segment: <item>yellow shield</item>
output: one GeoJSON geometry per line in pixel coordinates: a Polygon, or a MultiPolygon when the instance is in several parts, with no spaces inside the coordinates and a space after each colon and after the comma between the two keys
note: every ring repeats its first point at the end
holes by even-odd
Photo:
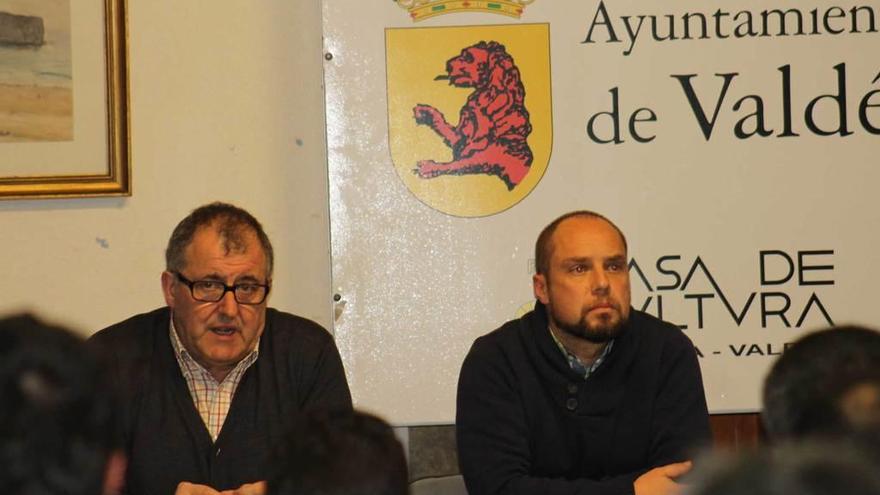
{"type": "Polygon", "coordinates": [[[408,189],[422,202],[447,214],[464,217],[488,216],[504,211],[519,202],[535,188],[547,168],[552,147],[552,127],[549,36],[549,24],[525,24],[454,27],[386,29],[387,84],[389,113],[389,144],[392,160],[399,176],[408,189]]]}

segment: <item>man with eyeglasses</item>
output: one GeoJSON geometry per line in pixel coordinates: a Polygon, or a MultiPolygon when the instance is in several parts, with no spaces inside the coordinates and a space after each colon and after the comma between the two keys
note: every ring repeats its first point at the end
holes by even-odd
{"type": "Polygon", "coordinates": [[[167,307],[136,316],[96,333],[91,342],[115,353],[114,376],[125,395],[122,431],[130,462],[126,490],[129,494],[211,495],[221,493],[256,494],[263,493],[270,447],[291,417],[311,408],[351,410],[351,400],[340,357],[330,334],[314,322],[266,307],[272,283],[273,249],[260,223],[245,210],[226,203],[213,203],[196,209],[173,230],[166,252],[166,269],[160,278],[167,307]]]}

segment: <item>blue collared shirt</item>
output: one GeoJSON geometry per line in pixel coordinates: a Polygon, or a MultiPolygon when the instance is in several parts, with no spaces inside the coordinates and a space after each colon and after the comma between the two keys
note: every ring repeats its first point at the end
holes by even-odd
{"type": "Polygon", "coordinates": [[[588,379],[593,372],[598,369],[609,353],[614,344],[614,340],[609,341],[599,356],[595,360],[590,363],[585,363],[574,354],[568,350],[556,336],[552,330],[548,326],[548,330],[552,338],[566,359],[571,369],[583,377],[584,380],[588,379]]]}

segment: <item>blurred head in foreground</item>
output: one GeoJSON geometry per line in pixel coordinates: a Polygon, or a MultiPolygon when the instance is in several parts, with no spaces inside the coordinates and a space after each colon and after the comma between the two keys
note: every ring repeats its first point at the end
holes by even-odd
{"type": "Polygon", "coordinates": [[[274,466],[268,482],[268,495],[406,495],[408,491],[408,472],[402,447],[388,423],[372,415],[356,411],[310,411],[299,417],[287,434],[273,457],[274,466]]]}
{"type": "Polygon", "coordinates": [[[100,360],[81,338],[64,329],[47,325],[28,315],[0,319],[0,483],[5,493],[20,495],[90,495],[118,492],[124,478],[124,459],[116,448],[115,402],[100,360]]]}
{"type": "Polygon", "coordinates": [[[763,451],[755,452],[739,457],[717,456],[704,465],[695,475],[693,482],[685,492],[686,495],[853,495],[880,495],[880,470],[875,462],[849,443],[806,442],[781,444],[763,451]]]}
{"type": "Polygon", "coordinates": [[[787,349],[770,370],[764,384],[762,420],[768,436],[775,441],[815,436],[834,437],[858,437],[864,432],[876,431],[880,424],[880,332],[858,326],[845,326],[818,331],[804,336],[787,349]]]}

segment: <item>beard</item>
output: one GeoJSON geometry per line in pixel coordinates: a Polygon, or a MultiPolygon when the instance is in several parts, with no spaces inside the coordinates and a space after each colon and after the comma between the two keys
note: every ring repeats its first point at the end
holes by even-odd
{"type": "Polygon", "coordinates": [[[592,308],[584,308],[581,313],[580,319],[576,322],[564,321],[556,312],[554,308],[550,305],[549,310],[549,316],[552,323],[560,330],[572,336],[597,344],[606,343],[615,338],[619,335],[623,326],[627,323],[628,319],[619,308],[615,308],[618,318],[614,318],[614,313],[607,313],[600,316],[596,322],[591,322],[589,318],[589,314],[592,308]]]}

